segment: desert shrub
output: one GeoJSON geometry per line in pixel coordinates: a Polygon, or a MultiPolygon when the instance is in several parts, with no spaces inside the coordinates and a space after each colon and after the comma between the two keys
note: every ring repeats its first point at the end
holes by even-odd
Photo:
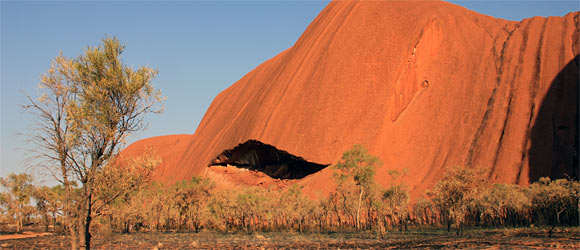
{"type": "Polygon", "coordinates": [[[434,206],[432,202],[428,199],[422,196],[417,199],[413,205],[413,214],[419,226],[424,225],[430,225],[434,223],[434,219],[432,218],[436,215],[434,212],[434,206]]]}
{"type": "Polygon", "coordinates": [[[234,224],[234,214],[236,211],[236,206],[234,198],[236,194],[236,190],[222,190],[217,192],[213,193],[208,204],[208,208],[211,214],[209,223],[213,228],[224,232],[228,230],[233,228],[234,224]]]}
{"type": "Polygon", "coordinates": [[[466,224],[468,216],[485,188],[486,178],[486,169],[480,168],[470,168],[454,167],[447,170],[442,180],[437,183],[430,194],[432,200],[439,210],[443,220],[447,225],[449,231],[452,223],[456,223],[457,235],[461,234],[463,226],[466,224]]]}
{"type": "Polygon", "coordinates": [[[0,205],[6,213],[2,213],[5,221],[16,224],[16,232],[20,233],[25,222],[30,219],[30,216],[34,210],[29,204],[34,191],[34,187],[32,184],[32,176],[25,173],[19,174],[13,174],[13,173],[4,178],[0,178],[0,187],[4,190],[0,195],[0,205]]]}
{"type": "Polygon", "coordinates": [[[333,200],[337,216],[340,221],[350,220],[355,229],[359,230],[363,229],[362,225],[361,212],[364,208],[362,207],[365,203],[370,204],[369,199],[376,197],[371,191],[376,190],[376,184],[374,180],[375,170],[383,163],[375,156],[369,154],[367,150],[360,145],[354,145],[352,149],[345,151],[340,161],[331,167],[336,171],[333,176],[337,183],[336,195],[333,195],[333,200]],[[342,215],[344,219],[339,219],[342,215]]]}
{"type": "Polygon", "coordinates": [[[484,190],[484,194],[479,202],[480,212],[482,223],[487,226],[502,226],[509,224],[513,226],[526,225],[529,218],[531,203],[530,197],[526,193],[526,188],[517,185],[509,184],[496,184],[484,190]]]}
{"type": "Polygon", "coordinates": [[[270,208],[266,205],[268,204],[267,192],[263,188],[255,187],[251,187],[243,190],[237,195],[236,200],[236,205],[235,207],[237,211],[236,215],[238,215],[237,221],[241,223],[241,228],[247,232],[252,232],[257,231],[260,223],[264,221],[266,212],[270,208]]]}
{"type": "Polygon", "coordinates": [[[529,194],[532,206],[532,223],[537,224],[542,224],[555,226],[558,225],[577,225],[578,217],[578,200],[574,195],[578,188],[578,182],[563,179],[551,180],[547,177],[543,177],[529,187],[529,194]]]}
{"type": "Polygon", "coordinates": [[[209,212],[207,206],[209,202],[211,193],[210,193],[213,188],[213,184],[208,179],[204,179],[197,177],[195,177],[190,180],[178,182],[173,187],[173,201],[175,206],[179,212],[179,220],[178,218],[179,225],[178,229],[182,229],[182,226],[189,230],[193,230],[198,233],[203,224],[207,224],[207,217],[209,216],[209,212]]]}
{"type": "Polygon", "coordinates": [[[387,216],[392,218],[393,224],[399,224],[400,228],[400,231],[402,231],[404,226],[406,227],[406,219],[408,215],[409,195],[407,189],[405,185],[394,185],[389,188],[383,192],[382,199],[385,205],[385,211],[387,216]]]}
{"type": "Polygon", "coordinates": [[[303,194],[300,187],[296,184],[291,186],[281,194],[278,204],[275,208],[280,216],[280,217],[284,218],[284,223],[287,229],[295,228],[299,232],[303,232],[305,224],[310,220],[314,218],[312,213],[316,213],[315,203],[303,194]]]}

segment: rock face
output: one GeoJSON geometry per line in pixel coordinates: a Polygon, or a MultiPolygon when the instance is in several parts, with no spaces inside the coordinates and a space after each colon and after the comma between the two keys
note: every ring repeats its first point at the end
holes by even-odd
{"type": "Polygon", "coordinates": [[[136,142],[130,145],[121,152],[121,159],[125,158],[125,159],[149,153],[157,154],[162,160],[161,164],[156,168],[154,173],[156,177],[165,176],[170,176],[176,167],[180,158],[184,153],[186,148],[190,144],[192,136],[190,135],[167,135],[165,136],[161,136],[144,139],[136,142]]]}
{"type": "MultiPolygon", "coordinates": [[[[168,181],[188,178],[195,175],[216,176],[209,167],[222,153],[250,140],[267,144],[307,161],[324,165],[337,162],[344,151],[356,144],[361,144],[383,161],[383,167],[377,170],[377,182],[387,185],[389,181],[388,169],[409,169],[405,181],[413,188],[415,197],[439,180],[447,167],[457,165],[470,167],[483,166],[491,168],[490,181],[495,182],[524,184],[543,176],[560,177],[564,174],[578,176],[578,150],[579,34],[578,11],[562,17],[533,17],[519,22],[502,20],[476,13],[450,3],[434,1],[335,1],[329,4],[310,25],[293,47],[266,61],[216,97],[193,136],[179,138],[188,141],[186,148],[170,153],[171,163],[166,163],[157,174],[157,178],[168,181]]],[[[325,168],[298,181],[310,190],[328,191],[333,188],[330,168],[325,168]]],[[[170,150],[160,145],[162,151],[170,150]]]]}

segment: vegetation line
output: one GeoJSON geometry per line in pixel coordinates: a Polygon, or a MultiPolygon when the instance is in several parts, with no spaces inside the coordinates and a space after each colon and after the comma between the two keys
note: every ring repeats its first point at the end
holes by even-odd
{"type": "MultiPolygon", "coordinates": [[[[486,169],[454,167],[448,169],[442,180],[423,196],[410,203],[408,188],[404,183],[406,172],[390,171],[391,180],[387,188],[374,183],[374,174],[381,162],[360,146],[356,146],[344,153],[342,159],[332,167],[335,172],[333,179],[337,184],[337,189],[328,195],[315,198],[303,194],[302,187],[295,185],[285,188],[250,187],[217,191],[210,180],[197,177],[170,185],[156,182],[149,182],[132,191],[115,197],[113,201],[99,199],[94,205],[104,207],[92,214],[94,221],[91,225],[91,230],[100,234],[139,232],[199,232],[203,231],[227,233],[280,232],[295,231],[299,233],[360,232],[369,232],[381,238],[389,237],[388,230],[407,231],[409,226],[419,229],[445,226],[450,233],[452,228],[458,236],[463,234],[466,228],[530,227],[542,230],[542,226],[578,226],[580,194],[580,182],[565,179],[553,180],[543,178],[527,187],[507,184],[489,184],[486,177],[486,169]]],[[[45,187],[33,186],[31,177],[25,174],[13,175],[0,180],[3,191],[0,196],[1,228],[13,223],[20,225],[32,223],[45,226],[46,231],[66,232],[68,224],[65,215],[65,190],[63,186],[45,187]]],[[[123,181],[135,174],[130,172],[106,172],[101,180],[110,180],[96,182],[94,197],[108,197],[123,181]]],[[[76,188],[72,199],[76,205],[82,197],[82,188],[76,188]]]]}

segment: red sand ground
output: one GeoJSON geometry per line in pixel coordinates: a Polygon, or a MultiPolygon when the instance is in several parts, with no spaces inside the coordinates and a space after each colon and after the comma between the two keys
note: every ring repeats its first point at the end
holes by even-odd
{"type": "MultiPolygon", "coordinates": [[[[447,167],[455,165],[492,167],[490,182],[525,184],[539,176],[558,176],[564,173],[574,174],[573,152],[577,151],[578,76],[578,65],[572,60],[580,53],[578,11],[562,17],[535,17],[516,22],[489,17],[446,2],[431,1],[335,1],[328,5],[310,25],[294,46],[262,64],[217,96],[194,134],[151,138],[131,145],[129,151],[147,144],[159,150],[165,161],[157,172],[157,178],[168,182],[189,178],[196,175],[210,177],[224,187],[238,184],[263,182],[249,175],[241,181],[219,169],[207,168],[210,161],[223,151],[251,139],[259,140],[312,162],[327,164],[338,162],[344,150],[361,143],[384,162],[376,177],[378,182],[386,185],[389,181],[388,170],[408,168],[409,172],[405,182],[411,186],[415,198],[439,180],[447,167]]],[[[298,181],[311,192],[318,190],[325,192],[333,189],[329,168],[298,181]]]]}
{"type": "Polygon", "coordinates": [[[34,237],[43,236],[52,235],[52,233],[46,233],[48,232],[41,233],[24,231],[20,234],[12,234],[0,235],[0,241],[4,240],[21,239],[34,237]]]}

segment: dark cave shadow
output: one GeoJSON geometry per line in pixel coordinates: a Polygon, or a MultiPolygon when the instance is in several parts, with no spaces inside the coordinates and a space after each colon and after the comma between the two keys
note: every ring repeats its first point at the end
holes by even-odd
{"type": "Polygon", "coordinates": [[[579,67],[580,59],[578,55],[569,62],[559,73],[552,82],[548,91],[539,108],[536,120],[531,130],[531,145],[528,152],[529,156],[529,178],[530,182],[536,181],[541,177],[547,176],[553,179],[571,177],[577,180],[580,174],[578,165],[579,145],[579,67]]]}
{"type": "Polygon", "coordinates": [[[256,140],[250,140],[238,145],[232,149],[225,150],[219,155],[213,159],[209,166],[223,166],[232,165],[241,168],[263,172],[270,177],[280,179],[300,179],[317,172],[329,166],[328,164],[320,164],[307,161],[301,157],[293,155],[283,150],[278,149],[272,145],[266,144],[256,140]]]}

